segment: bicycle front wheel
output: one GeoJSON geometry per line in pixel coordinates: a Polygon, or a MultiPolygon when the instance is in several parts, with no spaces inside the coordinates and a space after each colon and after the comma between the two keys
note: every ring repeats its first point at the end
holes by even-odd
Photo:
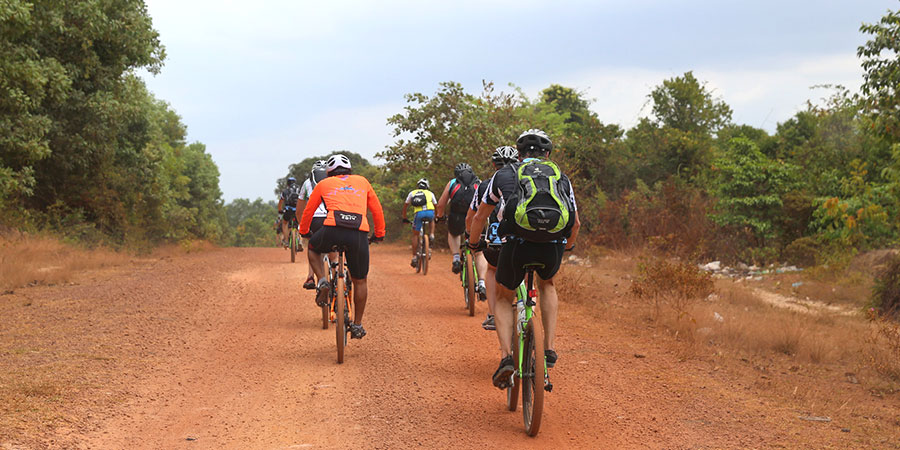
{"type": "Polygon", "coordinates": [[[544,347],[542,330],[536,314],[526,324],[522,367],[523,375],[521,379],[522,386],[523,417],[526,430],[529,436],[536,436],[540,428],[544,403],[544,347]]]}

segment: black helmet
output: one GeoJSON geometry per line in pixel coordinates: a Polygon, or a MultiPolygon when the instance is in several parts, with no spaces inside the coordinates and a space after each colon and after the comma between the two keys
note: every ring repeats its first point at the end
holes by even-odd
{"type": "Polygon", "coordinates": [[[429,189],[430,187],[428,180],[424,178],[417,180],[417,188],[422,189],[429,189]]]}
{"type": "Polygon", "coordinates": [[[529,129],[520,135],[516,142],[517,146],[516,146],[519,153],[542,151],[550,152],[554,146],[546,133],[538,129],[529,129]]]}
{"type": "Polygon", "coordinates": [[[471,166],[467,163],[460,163],[455,166],[454,173],[455,177],[459,178],[463,173],[467,172],[471,172],[473,171],[471,166]]]}
{"type": "Polygon", "coordinates": [[[494,151],[492,155],[492,162],[496,165],[503,165],[512,163],[518,161],[518,151],[516,148],[509,146],[501,146],[494,151]]]}

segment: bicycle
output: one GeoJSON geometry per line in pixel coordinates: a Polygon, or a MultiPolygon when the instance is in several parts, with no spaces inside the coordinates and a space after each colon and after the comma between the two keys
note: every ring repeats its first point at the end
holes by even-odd
{"type": "Polygon", "coordinates": [[[474,261],[475,259],[473,254],[466,244],[467,241],[465,239],[461,241],[460,252],[460,260],[462,264],[462,269],[460,272],[460,278],[464,294],[465,306],[468,311],[469,316],[474,316],[475,312],[475,299],[477,294],[475,285],[478,278],[477,268],[474,261]]]}
{"type": "Polygon", "coordinates": [[[295,263],[296,253],[302,251],[301,243],[299,233],[298,223],[295,217],[292,217],[290,223],[289,243],[290,250],[291,262],[295,263]]]}
{"type": "Polygon", "coordinates": [[[522,391],[522,401],[523,419],[528,436],[536,436],[540,428],[544,403],[544,391],[551,392],[553,388],[544,356],[543,328],[535,308],[538,294],[534,286],[534,271],[544,265],[538,264],[525,265],[526,275],[526,285],[517,287],[518,298],[522,300],[522,310],[519,312],[519,301],[513,306],[516,310],[516,323],[515,328],[516,338],[513,343],[513,359],[517,367],[507,386],[507,407],[509,411],[516,411],[520,386],[522,391]],[[537,379],[541,371],[542,375],[539,389],[537,379]]]}
{"type": "Polygon", "coordinates": [[[425,217],[422,221],[422,228],[419,233],[418,242],[418,249],[416,254],[417,262],[416,273],[421,273],[426,276],[427,274],[429,263],[431,256],[430,243],[430,239],[429,235],[426,231],[430,226],[433,219],[425,217]]]}
{"type": "Polygon", "coordinates": [[[342,365],[344,358],[344,351],[348,341],[349,328],[352,321],[353,307],[352,284],[345,262],[344,255],[347,248],[343,245],[336,245],[330,250],[337,253],[337,261],[330,261],[327,253],[323,255],[328,273],[328,278],[331,288],[331,292],[325,305],[321,306],[322,311],[323,329],[328,329],[328,322],[334,322],[335,326],[337,353],[337,362],[342,365]]]}

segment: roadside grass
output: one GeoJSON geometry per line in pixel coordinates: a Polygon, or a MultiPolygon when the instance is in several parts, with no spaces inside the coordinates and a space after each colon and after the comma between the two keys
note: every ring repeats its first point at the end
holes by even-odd
{"type": "Polygon", "coordinates": [[[729,279],[712,280],[692,264],[651,256],[631,257],[617,253],[624,260],[597,267],[563,271],[559,282],[561,299],[590,298],[591,293],[607,291],[610,283],[599,272],[619,272],[618,280],[626,280],[617,288],[622,294],[615,300],[624,303],[635,322],[649,322],[658,330],[666,331],[680,347],[679,355],[708,355],[711,348],[719,355],[731,355],[739,359],[754,358],[785,358],[793,364],[811,364],[851,373],[870,386],[889,386],[888,391],[900,391],[900,324],[887,320],[869,320],[863,312],[871,291],[871,272],[848,267],[845,272],[814,273],[808,278],[795,274],[785,274],[756,284],[799,300],[793,309],[783,308],[759,298],[759,288],[729,279]],[[838,305],[840,312],[804,306],[802,301],[808,297],[824,305],[838,305]],[[802,279],[803,284],[794,289],[791,285],[802,279]]]}
{"type": "Polygon", "coordinates": [[[52,285],[71,281],[76,273],[81,271],[126,263],[130,260],[130,255],[104,248],[86,249],[66,244],[55,238],[23,234],[15,236],[0,236],[0,291],[7,291],[27,285],[52,285]]]}

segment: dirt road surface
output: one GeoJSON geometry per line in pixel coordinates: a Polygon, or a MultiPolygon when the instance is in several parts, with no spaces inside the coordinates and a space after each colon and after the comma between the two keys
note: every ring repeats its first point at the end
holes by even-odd
{"type": "Polygon", "coordinates": [[[459,280],[449,272],[450,255],[435,253],[432,272],[423,277],[410,269],[407,249],[384,244],[373,248],[365,339],[351,342],[343,365],[336,364],[333,328],[323,331],[312,293],[298,288],[306,273],[305,260],[292,265],[282,249],[223,249],[133,264],[101,273],[74,286],[31,288],[0,298],[0,311],[14,323],[31,323],[29,327],[0,328],[0,337],[47,359],[44,363],[75,391],[61,390],[69,402],[45,419],[53,423],[38,428],[19,423],[20,432],[0,433],[0,448],[147,448],[158,449],[235,448],[287,449],[298,448],[681,448],[862,447],[859,435],[842,431],[842,424],[797,420],[798,412],[758,394],[758,388],[703,360],[684,361],[658,341],[606,317],[596,305],[614,299],[616,292],[598,292],[595,298],[563,300],[557,345],[561,360],[552,373],[555,389],[547,397],[543,426],[536,439],[524,434],[521,413],[505,411],[505,394],[491,385],[490,378],[500,358],[496,336],[480,328],[487,306],[480,302],[475,318],[465,314],[459,280]]]}

